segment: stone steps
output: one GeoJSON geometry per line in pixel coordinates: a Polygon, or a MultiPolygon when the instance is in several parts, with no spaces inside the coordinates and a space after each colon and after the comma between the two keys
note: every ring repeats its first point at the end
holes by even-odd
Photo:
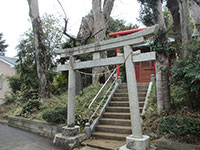
{"type": "MultiPolygon", "coordinates": [[[[125,89],[118,89],[117,88],[116,93],[128,93],[128,89],[127,88],[125,89]]],[[[141,88],[137,90],[139,91],[137,92],[145,92],[146,93],[147,92],[147,88],[141,88]]]]}
{"type": "Polygon", "coordinates": [[[132,133],[131,128],[131,126],[120,126],[108,125],[100,124],[96,126],[95,129],[98,133],[98,131],[101,132],[115,133],[126,134],[131,134],[132,133]]]}
{"type": "Polygon", "coordinates": [[[111,101],[109,104],[109,106],[120,107],[129,107],[129,102],[127,101],[121,101],[123,102],[119,101],[111,101]]]}
{"type": "Polygon", "coordinates": [[[117,112],[122,113],[120,112],[126,113],[130,113],[130,108],[128,107],[107,107],[106,110],[106,112],[117,112]]]}
{"type": "Polygon", "coordinates": [[[110,118],[123,119],[130,119],[130,113],[121,113],[109,112],[105,112],[103,115],[104,118],[110,118]]]}
{"type": "MultiPolygon", "coordinates": [[[[112,99],[112,101],[128,101],[128,97],[115,97],[115,95],[112,99]]],[[[145,97],[138,97],[139,99],[139,101],[144,101],[145,99],[145,97]]]]}
{"type": "MultiPolygon", "coordinates": [[[[130,107],[107,107],[106,110],[106,112],[113,112],[122,113],[120,112],[126,113],[130,113],[130,107]]],[[[142,112],[143,107],[140,107],[140,112],[142,112]]]]}
{"type": "Polygon", "coordinates": [[[98,138],[107,139],[114,140],[125,141],[126,140],[126,136],[130,135],[129,134],[125,134],[113,133],[103,132],[99,132],[95,131],[97,132],[92,133],[92,136],[98,138]]]}
{"type": "MultiPolygon", "coordinates": [[[[103,139],[116,140],[121,140],[125,141],[126,137],[127,136],[132,134],[131,124],[129,103],[127,85],[125,84],[121,84],[112,98],[107,107],[102,117],[99,121],[99,124],[95,127],[95,131],[92,133],[92,137],[103,139]]],[[[148,88],[148,84],[138,84],[138,92],[139,102],[140,112],[142,112],[143,107],[147,89],[148,88]]]]}
{"type": "MultiPolygon", "coordinates": [[[[148,83],[140,83],[137,85],[138,91],[143,88],[147,88],[148,87],[148,83]]],[[[127,84],[121,84],[119,88],[120,89],[125,89],[126,91],[127,87],[127,84]]]]}
{"type": "Polygon", "coordinates": [[[125,141],[120,141],[110,140],[104,139],[100,139],[92,138],[94,139],[89,139],[83,142],[82,145],[90,146],[89,147],[89,148],[87,147],[83,150],[97,150],[96,148],[98,148],[98,150],[103,150],[101,149],[106,150],[116,150],[123,146],[125,143],[126,145],[125,141]]]}
{"type": "Polygon", "coordinates": [[[107,125],[111,124],[117,126],[123,126],[121,125],[126,126],[131,126],[131,121],[128,119],[123,119],[109,118],[101,118],[99,122],[101,124],[107,125]]]}
{"type": "MultiPolygon", "coordinates": [[[[114,97],[127,97],[128,99],[128,93],[116,93],[115,92],[114,97]]],[[[144,92],[138,92],[138,96],[141,97],[145,97],[146,95],[146,93],[144,92]]]]}
{"type": "MultiPolygon", "coordinates": [[[[109,106],[120,107],[129,107],[129,102],[127,101],[111,101],[109,104],[109,106]]],[[[139,104],[140,107],[143,107],[144,103],[144,101],[140,101],[139,104]]]]}

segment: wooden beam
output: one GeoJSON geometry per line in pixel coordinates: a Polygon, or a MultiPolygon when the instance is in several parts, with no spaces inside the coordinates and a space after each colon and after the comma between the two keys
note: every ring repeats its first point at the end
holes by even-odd
{"type": "Polygon", "coordinates": [[[117,48],[123,47],[125,45],[129,45],[142,44],[144,41],[143,37],[150,36],[156,33],[158,29],[158,25],[155,25],[151,27],[136,33],[130,34],[131,35],[123,36],[118,38],[107,40],[102,41],[98,43],[98,42],[93,43],[88,45],[81,46],[73,48],[63,49],[57,49],[55,50],[57,54],[62,54],[61,57],[69,57],[70,55],[77,56],[75,55],[80,55],[92,52],[98,52],[107,50],[111,50],[117,48]]]}

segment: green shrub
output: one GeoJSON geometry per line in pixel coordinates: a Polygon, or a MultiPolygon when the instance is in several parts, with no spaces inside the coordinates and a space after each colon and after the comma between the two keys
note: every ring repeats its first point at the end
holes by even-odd
{"type": "Polygon", "coordinates": [[[16,102],[20,102],[24,103],[29,101],[32,100],[37,99],[38,97],[37,91],[33,90],[35,89],[23,87],[22,88],[21,90],[17,90],[15,93],[12,91],[9,93],[5,95],[5,99],[4,100],[5,104],[11,104],[16,102]]]}
{"type": "Polygon", "coordinates": [[[21,81],[20,77],[15,75],[11,77],[7,77],[7,80],[9,84],[9,86],[12,90],[14,93],[15,93],[20,90],[22,82],[21,81]]]}
{"type": "MultiPolygon", "coordinates": [[[[50,99],[44,103],[32,101],[28,99],[23,100],[26,93],[26,90],[32,90],[30,89],[24,89],[24,91],[16,91],[18,92],[12,94],[9,101],[16,100],[12,104],[13,107],[11,111],[10,110],[10,115],[15,115],[24,117],[32,119],[42,119],[48,122],[56,123],[61,124],[66,123],[67,119],[67,107],[66,109],[67,103],[67,92],[62,94],[58,96],[54,96],[50,99]],[[15,110],[17,109],[15,108],[20,107],[20,109],[15,110]],[[26,102],[24,105],[22,103],[26,102]],[[37,103],[36,105],[34,104],[37,103]]],[[[102,86],[102,84],[95,84],[91,85],[86,88],[84,88],[80,95],[76,96],[76,101],[75,105],[76,109],[75,114],[75,124],[79,125],[82,129],[84,127],[86,122],[88,122],[88,107],[91,102],[102,86]]],[[[96,102],[94,104],[91,109],[91,113],[93,113],[96,107],[101,100],[103,96],[103,94],[101,94],[98,98],[96,102]]],[[[103,92],[106,92],[106,87],[105,89],[103,92]]]]}
{"type": "MultiPolygon", "coordinates": [[[[103,85],[99,84],[95,84],[91,85],[86,88],[84,88],[81,94],[82,95],[76,96],[76,103],[75,108],[76,106],[75,119],[75,124],[76,124],[82,127],[81,128],[85,126],[85,124],[88,120],[88,107],[90,103],[97,93],[101,87],[103,85]]],[[[43,114],[42,112],[42,117],[45,121],[49,122],[63,124],[61,123],[66,123],[67,119],[67,111],[66,104],[63,104],[62,102],[58,104],[57,104],[44,112],[43,114]],[[63,106],[64,105],[66,106],[63,106]]],[[[94,111],[94,108],[96,108],[97,104],[102,98],[103,95],[100,95],[96,103],[95,102],[91,110],[94,111]]],[[[64,99],[64,101],[67,101],[67,94],[65,94],[56,99],[59,99],[57,100],[64,99]]],[[[50,102],[49,105],[50,107],[50,102]]]]}
{"type": "Polygon", "coordinates": [[[165,118],[160,120],[158,128],[161,133],[173,133],[178,136],[191,135],[200,136],[200,120],[197,119],[187,118],[180,119],[173,116],[169,116],[165,118]]]}
{"type": "Polygon", "coordinates": [[[6,104],[10,104],[16,101],[17,97],[16,94],[15,94],[11,92],[10,94],[6,94],[4,100],[5,105],[6,104]]]}
{"type": "Polygon", "coordinates": [[[42,115],[42,117],[45,121],[55,123],[61,124],[66,123],[67,119],[67,107],[55,107],[57,108],[53,108],[45,111],[42,115]]]}
{"type": "Polygon", "coordinates": [[[33,86],[26,86],[28,85],[24,83],[26,82],[22,79],[23,78],[15,75],[14,76],[8,77],[7,78],[8,83],[11,90],[5,97],[5,100],[4,100],[6,104],[10,104],[17,101],[23,102],[23,103],[28,101],[31,100],[38,99],[38,93],[36,88],[33,88],[33,86]]]}
{"type": "Polygon", "coordinates": [[[181,99],[186,102],[187,105],[191,108],[198,109],[200,106],[200,60],[200,42],[193,40],[182,48],[187,50],[187,56],[180,60],[178,60],[172,65],[171,72],[171,83],[175,88],[179,89],[178,96],[179,96],[178,99],[181,99]]]}
{"type": "Polygon", "coordinates": [[[25,104],[22,109],[21,114],[20,112],[20,116],[26,117],[35,112],[39,111],[40,110],[41,102],[37,100],[31,100],[26,103],[25,104]]]}
{"type": "MultiPolygon", "coordinates": [[[[93,84],[89,86],[88,87],[83,89],[82,95],[76,97],[76,112],[75,116],[76,120],[75,120],[77,125],[84,127],[86,122],[88,122],[88,107],[90,103],[91,103],[93,99],[96,95],[102,86],[102,84],[98,84],[100,83],[96,84],[93,84]]],[[[100,94],[99,96],[93,104],[91,108],[91,114],[93,114],[94,110],[98,105],[101,100],[102,100],[103,96],[103,94],[100,94]]],[[[107,87],[106,86],[104,91],[103,89],[103,92],[105,92],[107,87]]]]}
{"type": "Polygon", "coordinates": [[[62,72],[58,74],[55,74],[51,77],[53,78],[50,89],[52,94],[57,95],[59,95],[67,91],[67,86],[68,88],[67,84],[68,84],[67,80],[68,76],[67,72],[62,72]]]}

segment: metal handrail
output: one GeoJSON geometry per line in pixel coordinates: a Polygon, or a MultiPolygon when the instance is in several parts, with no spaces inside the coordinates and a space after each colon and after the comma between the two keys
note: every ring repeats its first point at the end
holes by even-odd
{"type": "Polygon", "coordinates": [[[103,98],[99,104],[96,108],[94,112],[90,117],[89,115],[89,123],[91,120],[95,115],[102,104],[106,98],[108,94],[112,88],[113,86],[117,81],[117,80],[116,78],[112,84],[111,84],[109,88],[106,92],[106,93],[103,98]]]}
{"type": "MultiPolygon", "coordinates": [[[[91,109],[92,105],[96,100],[103,90],[104,88],[112,77],[116,71],[116,68],[111,74],[104,84],[96,95],[93,99],[88,108],[88,122],[90,122],[90,121],[93,116],[92,114],[91,116],[91,109]]],[[[116,78],[110,87],[107,91],[100,103],[95,111],[96,114],[97,111],[101,105],[106,96],[115,82],[116,82],[117,79],[116,78]]]]}
{"type": "Polygon", "coordinates": [[[144,104],[142,112],[141,116],[142,115],[144,115],[146,110],[149,99],[149,98],[153,85],[155,78],[153,73],[151,76],[151,80],[148,86],[147,94],[146,95],[144,104]]]}

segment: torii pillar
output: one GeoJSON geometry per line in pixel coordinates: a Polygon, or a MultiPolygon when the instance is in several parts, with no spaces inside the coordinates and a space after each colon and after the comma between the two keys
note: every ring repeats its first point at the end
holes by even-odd
{"type": "Polygon", "coordinates": [[[122,150],[148,150],[149,148],[149,136],[143,135],[142,132],[141,117],[140,119],[139,104],[138,95],[136,78],[135,71],[134,63],[132,61],[132,55],[134,55],[141,54],[136,52],[132,54],[132,48],[129,46],[125,46],[124,49],[124,57],[126,61],[125,64],[126,68],[126,72],[128,91],[129,101],[131,117],[132,133],[133,134],[127,137],[126,138],[126,145],[123,146],[119,149],[122,150]]]}
{"type": "Polygon", "coordinates": [[[53,141],[54,145],[64,146],[66,149],[71,150],[75,147],[74,146],[78,144],[81,140],[79,139],[84,139],[85,137],[84,135],[80,134],[80,128],[79,126],[75,126],[75,101],[76,77],[75,70],[73,69],[73,65],[75,61],[74,59],[75,58],[71,56],[70,59],[69,66],[68,85],[68,98],[67,121],[67,125],[63,127],[62,128],[62,133],[60,134],[56,134],[53,141]]]}

